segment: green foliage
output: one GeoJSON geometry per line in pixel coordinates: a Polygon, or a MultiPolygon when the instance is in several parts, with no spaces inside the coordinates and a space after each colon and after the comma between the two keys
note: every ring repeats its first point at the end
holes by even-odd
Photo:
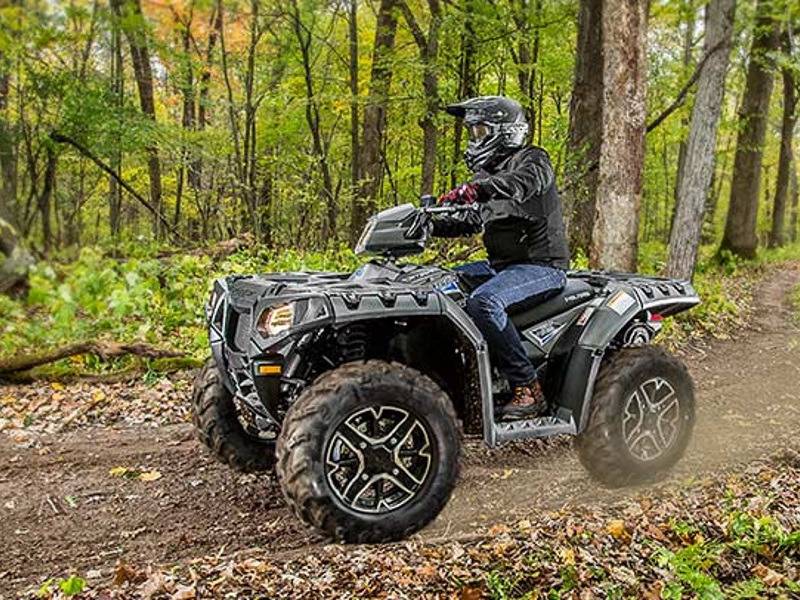
{"type": "Polygon", "coordinates": [[[734,511],[730,516],[728,527],[728,534],[734,540],[730,546],[735,550],[748,553],[770,556],[776,551],[781,552],[786,552],[800,547],[800,531],[789,531],[772,516],[763,516],[757,517],[745,511],[734,511]]]}
{"type": "Polygon", "coordinates": [[[683,597],[687,588],[700,599],[715,600],[724,598],[720,583],[708,572],[716,563],[723,550],[722,545],[701,541],[674,551],[662,547],[655,552],[653,558],[660,567],[668,567],[675,575],[675,580],[669,582],[662,593],[662,597],[669,600],[677,600],[683,597]]]}
{"type": "Polygon", "coordinates": [[[689,311],[681,313],[674,318],[665,321],[659,340],[671,344],[679,343],[692,336],[707,335],[722,338],[727,337],[733,329],[744,324],[752,304],[753,289],[757,271],[751,268],[738,271],[732,276],[727,267],[717,265],[712,263],[701,263],[694,277],[693,284],[701,300],[701,304],[689,311]]]}
{"type": "Polygon", "coordinates": [[[515,586],[515,582],[507,577],[508,576],[497,571],[491,571],[486,576],[486,585],[491,598],[494,600],[510,600],[515,597],[513,593],[515,586]]]}
{"type": "MultiPolygon", "coordinates": [[[[800,531],[790,531],[772,516],[758,515],[732,507],[724,537],[709,542],[704,540],[694,525],[684,522],[672,521],[671,528],[683,539],[689,535],[695,535],[696,542],[676,549],[658,546],[651,559],[660,567],[668,569],[671,575],[662,592],[662,597],[666,599],[679,599],[688,596],[711,599],[761,597],[765,588],[765,583],[759,579],[745,579],[726,586],[714,574],[720,564],[738,560],[750,565],[755,557],[771,563],[783,556],[791,556],[800,546],[800,531]]],[[[732,496],[727,504],[736,505],[737,499],[732,496]]],[[[787,589],[793,589],[794,583],[786,581],[787,589]]]]}
{"type": "Polygon", "coordinates": [[[59,581],[59,590],[67,596],[77,595],[83,592],[86,585],[85,580],[75,575],[71,575],[69,578],[59,581]]]}
{"type": "MultiPolygon", "coordinates": [[[[220,261],[203,254],[176,254],[158,258],[159,248],[153,245],[129,243],[110,248],[95,246],[83,248],[76,256],[65,255],[58,261],[38,263],[31,272],[29,297],[24,304],[0,295],[0,312],[7,316],[0,327],[0,357],[12,356],[20,352],[32,353],[74,342],[87,340],[142,341],[186,353],[193,362],[202,361],[208,350],[203,308],[213,279],[224,275],[288,271],[329,271],[352,272],[364,261],[343,245],[323,252],[305,252],[291,249],[281,252],[257,247],[237,252],[220,261]]],[[[695,335],[724,336],[743,323],[752,301],[752,290],[760,265],[792,255],[787,251],[761,256],[757,262],[746,263],[734,258],[722,265],[710,258],[703,259],[693,282],[703,302],[697,307],[665,322],[660,340],[672,345],[695,335]]],[[[414,261],[452,265],[484,256],[483,250],[470,254],[471,245],[464,241],[456,241],[427,251],[414,261]]],[[[106,365],[91,356],[63,361],[54,367],[56,371],[94,372],[127,368],[133,359],[121,359],[106,365]]],[[[642,246],[642,262],[645,270],[656,273],[661,268],[664,252],[663,244],[649,243],[642,246]]],[[[586,268],[586,257],[577,256],[572,267],[586,268]]],[[[158,363],[147,362],[145,370],[158,372],[158,363]]],[[[800,292],[796,292],[797,302],[800,308],[800,292]]]]}
{"type": "MultiPolygon", "coordinates": [[[[110,256],[97,246],[83,249],[74,261],[67,263],[40,263],[33,268],[30,279],[31,288],[26,303],[21,303],[0,295],[0,309],[6,317],[0,328],[0,357],[26,352],[31,353],[73,342],[86,340],[141,341],[184,352],[197,361],[203,360],[208,351],[206,329],[203,309],[213,278],[231,274],[285,271],[353,271],[360,262],[350,250],[343,247],[326,253],[274,252],[266,250],[240,251],[219,262],[205,255],[176,255],[159,260],[153,250],[138,249],[131,258],[123,260],[110,256]]],[[[126,359],[107,366],[88,356],[62,361],[56,368],[60,370],[93,371],[127,366],[126,359]]]]}
{"type": "Polygon", "coordinates": [[[653,592],[652,583],[658,580],[661,598],[668,600],[696,599],[705,600],[743,599],[764,597],[767,589],[772,597],[786,597],[800,590],[800,586],[776,570],[782,564],[793,564],[800,541],[800,531],[793,531],[780,524],[775,517],[755,513],[742,508],[748,504],[749,498],[732,497],[725,501],[721,519],[729,524],[720,529],[715,520],[706,518],[693,522],[673,517],[669,522],[670,542],[663,536],[652,540],[644,529],[637,532],[630,544],[639,550],[628,554],[615,545],[601,550],[596,540],[593,545],[595,553],[590,560],[578,559],[563,563],[557,559],[557,550],[549,550],[540,562],[526,557],[512,562],[495,564],[485,577],[486,586],[490,597],[499,600],[530,597],[565,598],[590,587],[596,593],[599,587],[607,598],[643,597],[641,587],[638,596],[632,595],[633,581],[624,583],[619,580],[622,570],[629,568],[641,575],[638,583],[653,592]],[[541,584],[542,564],[549,573],[546,586],[541,584]],[[526,590],[535,590],[523,596],[526,590]]]}
{"type": "Polygon", "coordinates": [[[41,598],[50,598],[54,593],[54,586],[66,597],[76,596],[82,593],[86,587],[86,581],[74,574],[65,579],[48,579],[42,584],[37,592],[37,596],[41,598]]]}

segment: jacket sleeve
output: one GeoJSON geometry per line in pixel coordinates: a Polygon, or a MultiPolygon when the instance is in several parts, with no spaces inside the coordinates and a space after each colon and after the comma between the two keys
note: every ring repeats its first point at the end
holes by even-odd
{"type": "Polygon", "coordinates": [[[530,148],[517,159],[512,161],[510,168],[502,170],[495,174],[479,173],[474,180],[479,186],[478,195],[479,201],[486,202],[494,200],[511,200],[521,203],[531,198],[542,196],[554,183],[555,175],[548,155],[544,150],[537,148],[530,148]]]}
{"type": "Polygon", "coordinates": [[[483,222],[479,210],[466,210],[453,213],[434,213],[431,218],[432,227],[432,235],[436,237],[456,237],[472,235],[480,232],[483,227],[483,222]]]}

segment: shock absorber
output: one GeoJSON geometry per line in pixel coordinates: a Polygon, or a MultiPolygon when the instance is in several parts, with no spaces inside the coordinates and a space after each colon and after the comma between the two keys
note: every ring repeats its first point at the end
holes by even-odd
{"type": "Polygon", "coordinates": [[[343,363],[364,359],[366,356],[367,336],[365,328],[362,324],[356,323],[348,326],[338,331],[336,338],[340,360],[343,363]]]}

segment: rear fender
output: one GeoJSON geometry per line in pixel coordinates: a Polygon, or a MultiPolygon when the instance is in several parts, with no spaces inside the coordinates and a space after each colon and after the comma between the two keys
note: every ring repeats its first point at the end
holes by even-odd
{"type": "Polygon", "coordinates": [[[594,387],[603,359],[612,343],[629,324],[644,314],[657,313],[663,316],[671,316],[697,305],[700,301],[689,284],[681,283],[680,292],[674,287],[661,294],[645,293],[636,286],[622,285],[611,290],[610,294],[593,302],[578,319],[575,325],[584,327],[567,365],[559,398],[559,404],[570,410],[574,416],[580,433],[585,428],[590,410],[594,387]]]}

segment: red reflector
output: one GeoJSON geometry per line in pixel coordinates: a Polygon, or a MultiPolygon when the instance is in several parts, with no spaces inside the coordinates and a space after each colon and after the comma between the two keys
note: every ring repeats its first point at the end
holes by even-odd
{"type": "Polygon", "coordinates": [[[656,313],[650,315],[649,320],[652,321],[659,322],[663,320],[663,316],[660,314],[656,313]]]}

